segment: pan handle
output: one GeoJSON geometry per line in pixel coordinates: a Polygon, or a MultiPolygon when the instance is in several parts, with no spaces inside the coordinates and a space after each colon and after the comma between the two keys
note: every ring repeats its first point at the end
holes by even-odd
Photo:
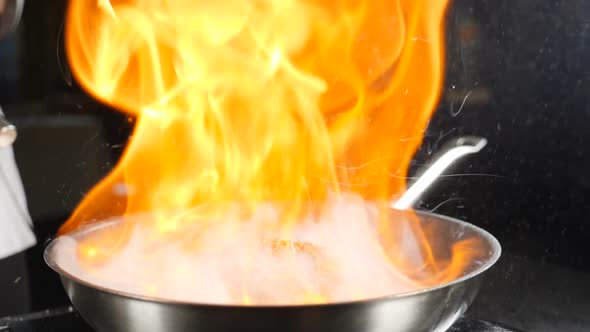
{"type": "Polygon", "coordinates": [[[484,138],[472,136],[466,136],[453,139],[445,144],[439,153],[433,159],[432,163],[422,171],[418,173],[418,178],[402,196],[392,204],[393,209],[403,210],[411,208],[420,197],[425,193],[444,171],[461,158],[469,154],[477,153],[483,149],[488,141],[484,138]]]}

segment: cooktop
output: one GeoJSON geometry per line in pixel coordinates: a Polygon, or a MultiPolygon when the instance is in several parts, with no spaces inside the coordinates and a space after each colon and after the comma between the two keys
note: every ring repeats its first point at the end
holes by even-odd
{"type": "MultiPolygon", "coordinates": [[[[0,332],[92,332],[93,330],[71,306],[52,309],[17,316],[9,317],[0,319],[0,332]]],[[[518,332],[515,330],[511,329],[489,322],[467,317],[462,317],[454,326],[450,328],[448,332],[518,332]]]]}

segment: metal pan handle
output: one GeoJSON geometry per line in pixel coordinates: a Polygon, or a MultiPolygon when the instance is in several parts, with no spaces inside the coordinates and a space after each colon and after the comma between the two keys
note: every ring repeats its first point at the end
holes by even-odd
{"type": "Polygon", "coordinates": [[[418,178],[400,198],[392,204],[392,208],[403,210],[411,208],[420,197],[427,191],[443,172],[461,158],[467,155],[479,152],[484,148],[487,143],[486,138],[468,136],[453,139],[446,143],[438,154],[433,158],[433,162],[422,171],[418,173],[418,178]]]}

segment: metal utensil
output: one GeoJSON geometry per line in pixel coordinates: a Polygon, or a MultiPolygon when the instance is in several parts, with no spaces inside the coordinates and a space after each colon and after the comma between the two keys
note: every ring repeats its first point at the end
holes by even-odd
{"type": "MultiPolygon", "coordinates": [[[[98,331],[248,331],[369,331],[410,332],[445,331],[458,319],[471,303],[479,288],[482,273],[494,264],[500,256],[501,248],[497,240],[487,232],[463,221],[430,213],[416,212],[410,215],[419,217],[421,225],[430,230],[424,234],[435,253],[450,253],[455,244],[468,239],[477,244],[478,257],[468,260],[461,276],[449,282],[410,293],[392,295],[366,300],[316,305],[286,305],[268,306],[218,305],[203,303],[191,303],[131,294],[95,285],[67,272],[58,262],[59,253],[55,248],[59,245],[60,237],[53,241],[45,250],[45,262],[59,274],[65,289],[74,306],[87,321],[98,331]]],[[[443,170],[464,155],[478,151],[485,145],[485,140],[473,138],[457,139],[441,155],[422,176],[398,202],[393,204],[391,212],[395,214],[395,223],[411,213],[397,210],[408,208],[427,188],[443,170]]]]}
{"type": "Polygon", "coordinates": [[[24,6],[24,0],[0,0],[0,38],[4,37],[5,35],[14,30],[20,21],[22,13],[24,6]]]}

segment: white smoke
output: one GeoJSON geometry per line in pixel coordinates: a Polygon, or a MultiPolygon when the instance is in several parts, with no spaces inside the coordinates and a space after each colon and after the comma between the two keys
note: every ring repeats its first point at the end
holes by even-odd
{"type": "Polygon", "coordinates": [[[167,242],[151,237],[149,231],[140,226],[134,228],[130,241],[104,264],[91,270],[83,270],[80,265],[75,251],[78,245],[76,234],[59,237],[56,243],[56,263],[67,272],[97,286],[132,294],[196,303],[235,304],[247,301],[253,304],[298,304],[318,301],[305,294],[322,294],[323,301],[338,302],[370,298],[415,290],[420,286],[408,280],[388,263],[381,249],[375,226],[377,211],[354,194],[334,196],[321,221],[309,219],[302,222],[290,233],[289,243],[303,243],[303,249],[287,245],[281,249],[273,249],[272,241],[285,239],[275,234],[269,234],[263,222],[276,217],[276,210],[270,205],[261,206],[252,218],[246,222],[225,218],[224,222],[210,223],[200,234],[199,250],[192,254],[174,242],[167,242]]]}

